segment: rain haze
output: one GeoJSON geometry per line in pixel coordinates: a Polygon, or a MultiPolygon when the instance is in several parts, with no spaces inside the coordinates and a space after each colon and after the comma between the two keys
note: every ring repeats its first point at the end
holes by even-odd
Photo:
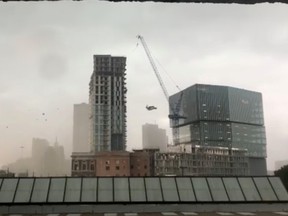
{"type": "Polygon", "coordinates": [[[99,1],[84,1],[80,2],[60,1],[58,2],[0,3],[0,155],[0,167],[21,158],[30,156],[32,137],[38,137],[46,139],[52,143],[57,139],[60,144],[64,146],[66,157],[70,157],[72,148],[73,104],[88,102],[90,76],[93,71],[93,54],[109,54],[127,57],[127,144],[128,150],[142,147],[141,126],[146,123],[157,123],[160,128],[166,128],[171,143],[171,132],[168,119],[168,104],[142,47],[136,37],[139,33],[145,38],[170,95],[177,92],[176,84],[182,89],[198,83],[204,84],[225,85],[255,91],[262,93],[267,141],[268,161],[268,170],[274,170],[274,161],[287,159],[288,145],[288,114],[287,110],[288,74],[288,5],[266,3],[254,5],[219,4],[175,4],[149,2],[145,3],[114,3],[99,1]],[[156,106],[158,110],[146,111],[146,104],[156,106]]]}

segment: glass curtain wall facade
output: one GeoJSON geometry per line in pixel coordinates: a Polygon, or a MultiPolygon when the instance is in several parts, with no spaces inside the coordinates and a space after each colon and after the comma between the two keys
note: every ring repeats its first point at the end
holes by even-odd
{"type": "MultiPolygon", "coordinates": [[[[179,114],[186,117],[186,119],[181,119],[179,123],[179,140],[180,144],[191,143],[192,145],[209,146],[215,146],[233,148],[246,149],[249,158],[250,174],[257,175],[266,175],[266,139],[264,123],[262,97],[261,93],[231,87],[210,85],[196,84],[184,90],[183,98],[181,102],[179,114]]],[[[181,93],[177,93],[169,98],[171,105],[176,104],[181,93]]],[[[171,128],[176,126],[171,124],[171,128]]]]}
{"type": "Polygon", "coordinates": [[[108,55],[94,55],[94,70],[90,82],[89,100],[90,106],[90,146],[92,152],[107,151],[118,151],[126,149],[126,92],[127,92],[125,75],[126,57],[116,57],[108,55]]]}

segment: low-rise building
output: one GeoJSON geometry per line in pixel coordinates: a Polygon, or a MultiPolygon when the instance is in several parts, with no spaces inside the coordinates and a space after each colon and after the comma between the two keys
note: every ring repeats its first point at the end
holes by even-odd
{"type": "Polygon", "coordinates": [[[74,176],[95,176],[95,167],[96,161],[95,154],[88,152],[89,153],[79,152],[73,152],[71,158],[72,156],[71,171],[71,175],[74,176]]]}
{"type": "Polygon", "coordinates": [[[72,176],[151,176],[150,155],[148,152],[140,151],[131,152],[123,151],[104,151],[106,152],[84,153],[73,153],[71,157],[72,157],[72,176]]]}
{"type": "Polygon", "coordinates": [[[152,176],[154,172],[153,173],[154,167],[154,159],[152,163],[151,162],[151,158],[155,159],[154,158],[154,153],[151,154],[151,152],[143,150],[132,150],[135,152],[130,153],[130,172],[131,176],[152,176]]]}
{"type": "Polygon", "coordinates": [[[120,151],[118,152],[98,152],[95,154],[96,160],[96,176],[130,176],[130,157],[129,152],[124,151],[120,151]]]}
{"type": "Polygon", "coordinates": [[[149,160],[149,166],[147,163],[147,165],[149,168],[148,176],[155,176],[155,153],[160,151],[160,149],[158,148],[145,148],[143,149],[133,150],[134,153],[140,152],[144,152],[148,154],[149,160]]]}
{"type": "Polygon", "coordinates": [[[155,175],[162,176],[168,175],[173,175],[180,176],[178,175],[193,176],[242,176],[249,175],[249,167],[248,158],[246,155],[247,150],[243,150],[234,148],[214,147],[192,146],[191,153],[181,152],[155,153],[155,175]]]}

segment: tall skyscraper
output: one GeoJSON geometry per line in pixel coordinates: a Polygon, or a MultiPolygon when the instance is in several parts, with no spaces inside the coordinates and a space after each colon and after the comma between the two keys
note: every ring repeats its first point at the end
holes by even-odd
{"type": "Polygon", "coordinates": [[[142,144],[144,149],[158,149],[162,152],[165,152],[167,149],[168,142],[168,138],[166,134],[166,130],[164,129],[159,128],[158,125],[154,124],[147,124],[147,123],[144,125],[142,125],[142,144]]]}
{"type": "MultiPolygon", "coordinates": [[[[179,123],[179,140],[180,144],[190,143],[195,146],[213,146],[233,148],[246,149],[249,160],[250,175],[267,175],[266,160],[266,137],[264,123],[262,97],[261,93],[225,86],[221,86],[197,84],[183,90],[183,96],[180,107],[180,115],[185,116],[187,119],[181,119],[179,123]]],[[[180,97],[180,92],[169,98],[170,104],[175,105],[180,97]]]]}
{"type": "Polygon", "coordinates": [[[120,151],[126,149],[126,92],[127,92],[125,75],[126,57],[116,57],[109,55],[94,55],[94,69],[91,77],[90,84],[89,98],[91,119],[90,124],[90,147],[92,152],[107,151],[120,151]]]}
{"type": "Polygon", "coordinates": [[[73,128],[73,152],[88,152],[90,151],[89,140],[89,116],[90,118],[89,112],[90,114],[89,104],[83,103],[79,104],[74,104],[73,128]]]}

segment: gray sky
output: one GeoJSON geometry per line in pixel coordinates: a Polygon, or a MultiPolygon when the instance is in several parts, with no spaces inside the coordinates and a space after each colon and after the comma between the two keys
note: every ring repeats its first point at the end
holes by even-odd
{"type": "Polygon", "coordinates": [[[71,154],[72,146],[73,103],[88,102],[89,82],[93,66],[93,54],[107,54],[127,56],[128,114],[128,149],[140,148],[142,143],[141,125],[145,123],[156,123],[170,134],[167,116],[168,112],[168,105],[147,58],[142,46],[136,47],[136,34],[143,35],[156,61],[160,61],[159,70],[170,94],[178,91],[166,75],[166,71],[182,89],[196,83],[226,85],[261,92],[263,96],[265,121],[268,144],[268,169],[274,169],[274,160],[287,160],[288,142],[287,82],[288,78],[288,5],[268,3],[253,5],[219,4],[117,3],[90,1],[75,2],[70,1],[61,1],[57,2],[42,2],[0,3],[0,166],[13,161],[21,156],[20,146],[24,146],[23,156],[30,156],[32,137],[46,138],[53,143],[57,137],[60,144],[64,144],[67,157],[71,154]],[[148,113],[145,108],[146,104],[158,106],[157,110],[148,113]]]}

